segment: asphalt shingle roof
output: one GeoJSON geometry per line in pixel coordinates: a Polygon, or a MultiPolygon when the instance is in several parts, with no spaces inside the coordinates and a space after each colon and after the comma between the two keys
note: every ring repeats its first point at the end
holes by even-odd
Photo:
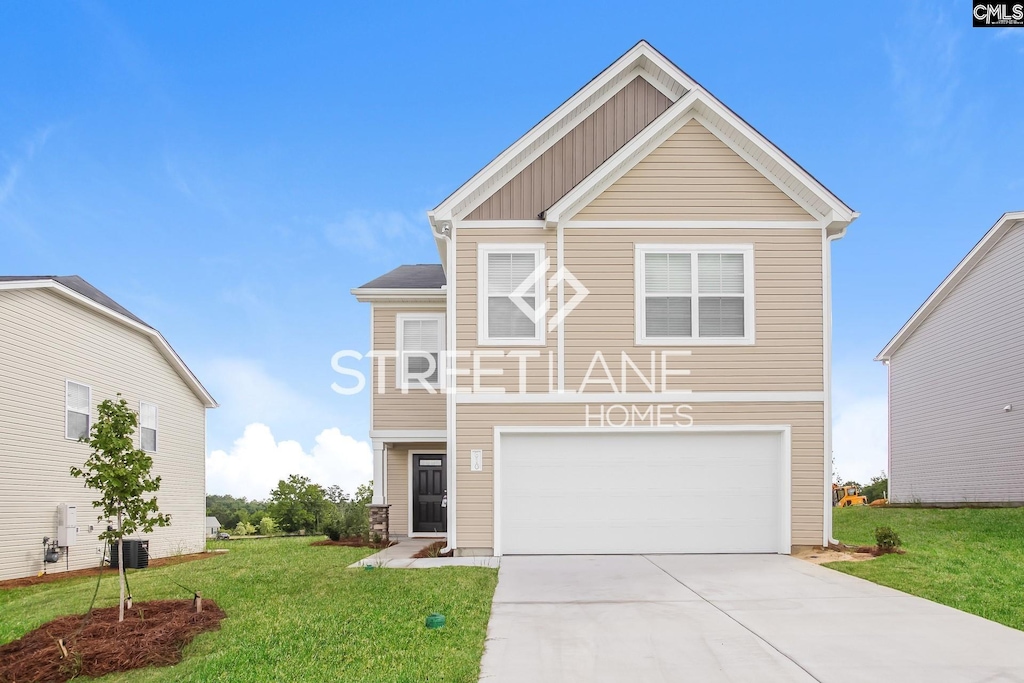
{"type": "Polygon", "coordinates": [[[78,275],[62,276],[47,275],[23,276],[0,275],[0,282],[34,281],[43,280],[52,280],[61,284],[110,310],[125,316],[152,329],[152,327],[78,275]]]}
{"type": "Polygon", "coordinates": [[[447,283],[443,267],[439,264],[415,264],[413,265],[403,265],[363,285],[359,289],[440,289],[447,283]]]}

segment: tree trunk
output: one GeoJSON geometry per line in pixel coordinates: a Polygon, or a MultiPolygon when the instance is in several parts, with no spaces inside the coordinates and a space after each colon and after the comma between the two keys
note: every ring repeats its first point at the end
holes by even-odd
{"type": "MultiPolygon", "coordinates": [[[[123,538],[119,536],[117,545],[118,559],[119,585],[120,596],[119,605],[119,622],[123,622],[125,614],[125,574],[123,548],[123,538]]],[[[122,513],[118,512],[118,531],[120,534],[122,523],[122,513]]]]}

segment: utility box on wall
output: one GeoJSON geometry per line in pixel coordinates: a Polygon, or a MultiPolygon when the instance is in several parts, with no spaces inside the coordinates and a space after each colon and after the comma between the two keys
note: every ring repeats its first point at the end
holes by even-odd
{"type": "Polygon", "coordinates": [[[70,547],[75,545],[77,540],[77,506],[62,503],[58,505],[57,512],[57,545],[60,547],[70,547]]]}

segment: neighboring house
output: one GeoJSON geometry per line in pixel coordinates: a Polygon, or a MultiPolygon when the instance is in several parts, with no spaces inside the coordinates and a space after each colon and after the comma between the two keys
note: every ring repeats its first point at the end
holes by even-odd
{"type": "Polygon", "coordinates": [[[830,539],[830,243],[858,216],[811,175],[647,43],[639,43],[513,144],[428,214],[442,264],[403,266],[352,291],[372,308],[371,437],[374,449],[374,503],[387,507],[392,534],[444,535],[457,554],[790,552],[792,546],[819,546],[830,539]]]}
{"type": "Polygon", "coordinates": [[[876,357],[889,367],[889,496],[892,501],[946,504],[981,503],[1024,503],[1024,212],[1005,213],[876,357]]]}
{"type": "Polygon", "coordinates": [[[208,538],[215,538],[220,533],[221,525],[219,521],[216,517],[208,517],[206,519],[206,534],[208,538]]]}
{"type": "Polygon", "coordinates": [[[97,416],[97,404],[120,393],[140,416],[136,445],[153,455],[153,473],[163,478],[157,495],[161,511],[170,515],[171,525],[140,536],[149,540],[151,557],[203,550],[205,543],[205,411],[218,405],[159,332],[77,276],[1,276],[0,281],[0,457],[0,516],[5,520],[0,536],[0,580],[33,575],[44,569],[51,572],[99,566],[103,544],[96,538],[106,527],[90,504],[100,495],[69,474],[71,466],[82,466],[91,453],[88,445],[77,440],[86,435],[97,416]],[[44,536],[57,541],[64,547],[58,562],[44,564],[44,536]]]}

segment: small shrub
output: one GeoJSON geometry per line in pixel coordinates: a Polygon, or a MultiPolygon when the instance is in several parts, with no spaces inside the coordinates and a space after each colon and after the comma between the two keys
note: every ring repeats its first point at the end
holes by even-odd
{"type": "Polygon", "coordinates": [[[341,525],[335,521],[326,525],[323,530],[329,539],[333,541],[340,541],[343,535],[343,530],[341,525]]]}
{"type": "Polygon", "coordinates": [[[261,535],[268,536],[275,534],[277,530],[277,526],[272,518],[268,516],[264,516],[259,523],[259,531],[261,535]]]}
{"type": "Polygon", "coordinates": [[[255,534],[256,529],[253,525],[245,522],[240,521],[236,526],[232,534],[236,536],[244,536],[251,535],[255,534]]]}
{"type": "Polygon", "coordinates": [[[881,553],[888,553],[896,551],[902,544],[900,537],[891,527],[877,527],[874,532],[877,546],[881,553]]]}

